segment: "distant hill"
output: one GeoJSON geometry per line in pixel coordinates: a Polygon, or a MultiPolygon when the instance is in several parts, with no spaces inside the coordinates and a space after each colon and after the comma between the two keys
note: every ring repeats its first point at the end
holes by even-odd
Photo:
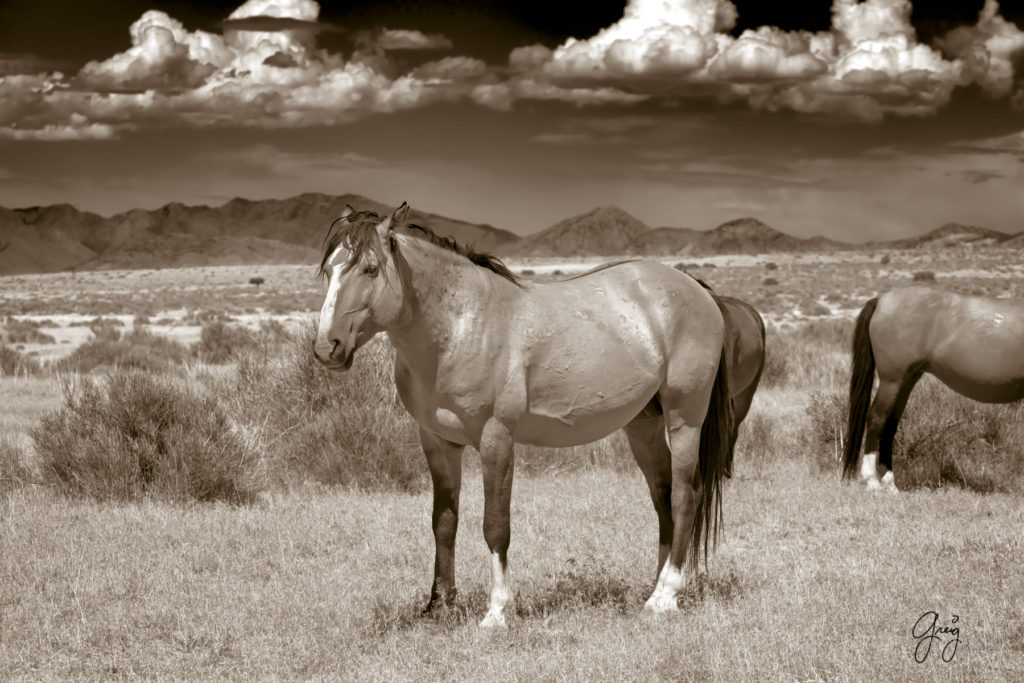
{"type": "Polygon", "coordinates": [[[538,233],[508,244],[500,254],[510,256],[611,256],[624,254],[642,256],[694,256],[727,253],[752,253],[830,251],[857,247],[819,237],[807,239],[795,237],[776,230],[754,218],[743,218],[727,222],[711,230],[665,227],[652,229],[618,207],[604,207],[562,221],[538,233]]]}
{"type": "Polygon", "coordinates": [[[607,206],[595,209],[587,213],[565,219],[542,231],[525,237],[516,242],[507,244],[499,253],[504,256],[612,256],[625,254],[636,238],[650,231],[648,226],[618,207],[607,206]]]}
{"type": "Polygon", "coordinates": [[[956,223],[948,223],[922,235],[904,239],[872,243],[887,248],[910,249],[930,249],[945,248],[957,246],[992,246],[1006,243],[1011,240],[1017,240],[1018,247],[1021,235],[1014,236],[998,231],[986,228],[974,226],[967,226],[956,223]]]}
{"type": "MultiPolygon", "coordinates": [[[[298,263],[315,261],[320,241],[332,221],[350,204],[359,210],[373,210],[383,214],[394,208],[352,193],[337,196],[309,193],[288,199],[254,200],[235,198],[218,207],[184,205],[176,202],[151,211],[137,209],[107,217],[79,210],[67,204],[11,210],[0,208],[0,274],[56,271],[70,269],[138,268],[263,263],[298,263]]],[[[495,251],[504,243],[520,239],[515,234],[489,225],[479,225],[413,209],[410,220],[484,251],[495,251]]]]}
{"type": "MultiPolygon", "coordinates": [[[[220,206],[189,206],[175,202],[154,210],[133,209],[107,218],[66,204],[18,209],[0,208],[0,275],[72,269],[136,268],[316,262],[320,241],[330,224],[348,205],[385,214],[394,208],[357,194],[331,195],[308,193],[287,199],[253,200],[235,198],[220,206]]],[[[620,208],[607,205],[561,221],[540,232],[523,237],[490,225],[472,223],[413,209],[409,221],[431,227],[438,235],[449,236],[480,251],[507,257],[531,257],[700,256],[729,253],[816,252],[863,249],[918,249],[969,248],[988,245],[1024,248],[1024,233],[1011,235],[986,228],[949,223],[918,237],[853,245],[821,237],[797,238],[750,217],[729,221],[710,230],[664,227],[653,229],[620,208]]]]}
{"type": "Polygon", "coordinates": [[[834,251],[840,249],[855,249],[853,245],[838,242],[821,237],[807,239],[795,237],[779,231],[754,218],[742,218],[727,222],[711,230],[703,231],[684,228],[659,228],[639,236],[631,245],[630,253],[645,256],[668,255],[709,255],[726,253],[739,254],[750,254],[780,252],[834,251]]]}

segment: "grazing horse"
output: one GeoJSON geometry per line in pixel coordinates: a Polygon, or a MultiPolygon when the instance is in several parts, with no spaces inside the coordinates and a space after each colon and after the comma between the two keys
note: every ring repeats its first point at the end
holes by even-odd
{"type": "Polygon", "coordinates": [[[404,204],[383,220],[373,213],[347,211],[327,232],[320,269],[328,284],[314,347],[316,357],[329,369],[348,370],[356,351],[377,333],[385,330],[395,350],[395,379],[399,398],[417,423],[433,484],[434,578],[426,611],[455,600],[454,553],[464,446],[473,446],[480,454],[484,484],[484,537],[490,551],[491,583],[488,610],[480,626],[504,626],[509,599],[507,554],[510,541],[510,503],[515,442],[558,448],[588,443],[624,427],[634,456],[647,481],[659,522],[658,582],[645,607],[656,612],[677,610],[677,597],[685,585],[683,562],[696,571],[701,540],[707,558],[709,537],[716,537],[721,515],[720,482],[729,457],[733,410],[729,401],[724,320],[713,298],[692,278],[660,263],[638,261],[615,264],[563,282],[528,284],[519,281],[498,259],[471,251],[420,226],[405,225],[409,208],[404,204]]]}
{"type": "MultiPolygon", "coordinates": [[[[730,440],[733,447],[738,437],[739,426],[748,413],[763,372],[765,361],[765,327],[762,317],[751,305],[739,299],[711,292],[721,309],[726,327],[726,356],[729,366],[730,395],[733,403],[734,425],[730,440]]],[[[733,448],[730,449],[730,458],[725,475],[731,477],[733,448]]],[[[701,282],[706,288],[710,289],[705,283],[701,282]]]]}
{"type": "Polygon", "coordinates": [[[903,412],[912,389],[923,373],[930,373],[955,391],[971,399],[988,403],[1006,403],[1024,399],[1024,301],[965,295],[928,287],[917,286],[894,290],[868,301],[858,316],[853,337],[844,476],[854,475],[864,436],[864,453],[859,472],[869,489],[884,488],[896,493],[892,464],[892,444],[903,412]],[[870,401],[875,371],[880,381],[874,400],[870,401]]]}

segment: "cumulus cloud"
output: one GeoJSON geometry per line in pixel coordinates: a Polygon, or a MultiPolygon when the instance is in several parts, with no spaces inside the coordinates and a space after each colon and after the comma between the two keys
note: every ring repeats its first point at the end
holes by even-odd
{"type": "Polygon", "coordinates": [[[406,74],[391,73],[384,50],[445,49],[452,45],[446,37],[413,31],[385,30],[375,33],[376,45],[349,58],[316,47],[319,5],[311,0],[250,0],[234,10],[223,24],[223,35],[186,29],[182,23],[162,11],[147,11],[129,27],[131,46],[124,52],[89,63],[68,80],[61,74],[31,76],[0,75],[0,127],[8,138],[62,139],[77,134],[84,138],[112,137],[118,130],[157,121],[173,120],[203,127],[223,123],[270,127],[324,125],[346,122],[374,112],[390,112],[456,98],[470,98],[471,91],[486,78],[490,69],[481,61],[467,57],[453,57],[423,65],[406,74]]]}
{"type": "Polygon", "coordinates": [[[550,52],[539,46],[516,49],[509,57],[511,71],[563,86],[617,86],[636,94],[704,97],[710,92],[719,98],[747,100],[753,107],[770,110],[791,109],[807,113],[835,113],[873,121],[888,115],[918,115],[932,113],[948,102],[954,88],[974,81],[998,97],[1012,92],[1024,102],[1024,89],[1015,84],[1012,60],[1024,47],[1024,33],[999,15],[997,0],[988,0],[976,26],[954,31],[945,41],[946,54],[918,42],[911,21],[911,0],[833,0],[831,31],[814,33],[766,27],[745,31],[736,38],[726,32],[736,21],[736,8],[727,0],[629,0],[622,20],[586,39],[571,38],[550,52]]]}
{"type": "Polygon", "coordinates": [[[414,30],[391,30],[385,29],[378,40],[379,46],[386,50],[447,50],[453,47],[452,42],[446,36],[439,34],[427,34],[414,30]]]}
{"type": "Polygon", "coordinates": [[[312,0],[248,0],[224,19],[222,34],[187,30],[181,22],[161,11],[149,10],[129,27],[130,48],[103,60],[90,62],[69,77],[25,56],[0,55],[0,129],[5,137],[48,139],[111,137],[122,129],[169,121],[198,126],[231,125],[286,127],[339,124],[379,112],[392,112],[444,101],[469,101],[497,110],[509,110],[522,100],[558,101],[579,106],[631,105],[651,99],[670,105],[683,98],[715,98],[719,101],[742,101],[761,111],[787,110],[876,121],[888,116],[927,115],[947,104],[954,88],[972,84],[1024,111],[1024,82],[1016,71],[1024,54],[1024,31],[1001,17],[997,0],[987,0],[975,25],[956,29],[932,46],[919,43],[910,22],[911,0],[833,0],[831,30],[812,33],[765,26],[732,36],[738,12],[730,0],[628,0],[622,18],[589,38],[570,38],[559,46],[527,45],[511,50],[507,66],[493,66],[473,57],[455,55],[405,68],[391,53],[403,50],[449,50],[453,45],[445,35],[383,28],[360,35],[354,54],[344,55],[317,47],[316,34],[327,27],[318,21],[320,6],[312,0]]]}
{"type": "Polygon", "coordinates": [[[220,37],[203,32],[188,33],[182,24],[160,11],[150,10],[130,27],[132,48],[107,60],[90,62],[81,69],[75,80],[76,86],[86,89],[106,91],[178,88],[191,88],[200,85],[219,67],[230,62],[232,56],[220,37]]]}
{"type": "Polygon", "coordinates": [[[1023,74],[1016,73],[1014,61],[1021,62],[1024,57],[1024,31],[1002,17],[999,12],[999,3],[995,0],[986,0],[978,22],[975,26],[955,29],[939,42],[942,48],[963,62],[966,80],[977,83],[984,91],[994,97],[1004,97],[1013,92],[1015,97],[1024,97],[1023,74]]]}

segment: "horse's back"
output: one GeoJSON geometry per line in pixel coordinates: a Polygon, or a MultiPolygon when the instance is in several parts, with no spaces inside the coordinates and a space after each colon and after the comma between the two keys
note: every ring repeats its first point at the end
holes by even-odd
{"type": "Polygon", "coordinates": [[[956,391],[976,400],[992,402],[1014,401],[1024,397],[1024,302],[1013,299],[967,295],[930,287],[910,287],[891,291],[881,296],[870,326],[872,346],[880,376],[930,372],[956,391]]]}

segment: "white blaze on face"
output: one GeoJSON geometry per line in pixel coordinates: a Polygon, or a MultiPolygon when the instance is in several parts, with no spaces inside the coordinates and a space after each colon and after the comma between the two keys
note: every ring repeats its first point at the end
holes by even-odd
{"type": "Polygon", "coordinates": [[[320,314],[317,339],[317,344],[331,344],[330,331],[334,321],[335,311],[340,288],[341,262],[341,253],[342,247],[338,247],[332,254],[328,260],[332,267],[328,288],[320,314]]]}

